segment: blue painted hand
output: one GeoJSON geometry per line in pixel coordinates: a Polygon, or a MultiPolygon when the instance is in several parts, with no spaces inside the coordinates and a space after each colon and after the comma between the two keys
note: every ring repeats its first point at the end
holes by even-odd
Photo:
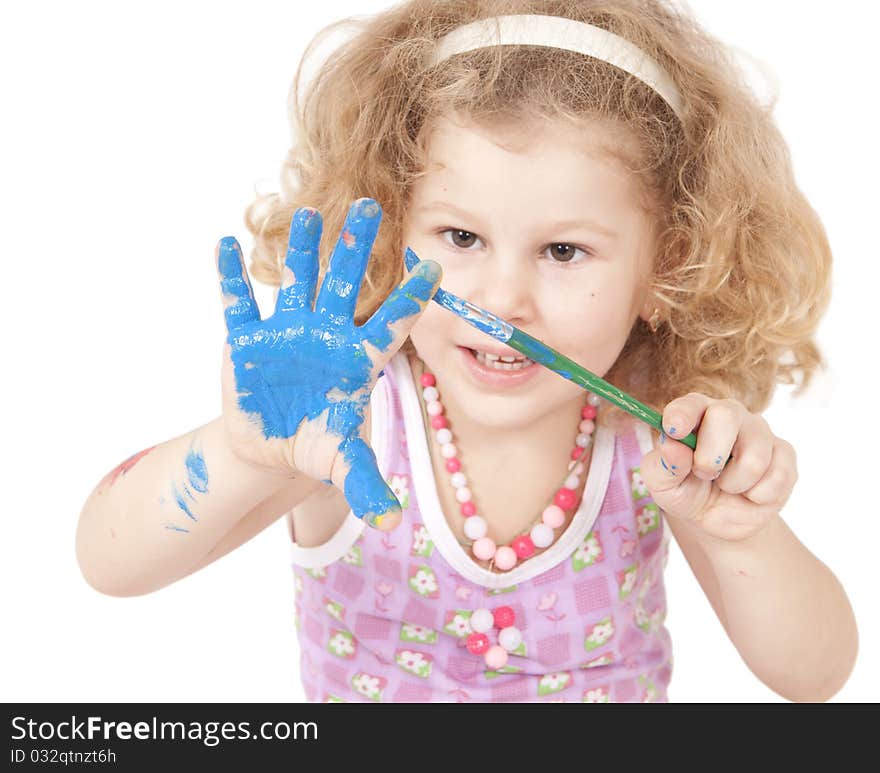
{"type": "Polygon", "coordinates": [[[238,456],[253,464],[290,476],[299,472],[320,480],[329,480],[343,491],[354,514],[377,528],[390,529],[400,521],[400,504],[380,474],[373,451],[361,435],[365,410],[381,370],[403,343],[439,285],[442,271],[437,263],[425,260],[416,265],[361,327],[354,324],[356,302],[382,215],[379,203],[367,198],[352,203],[315,302],[322,219],[320,213],[310,208],[298,209],[292,218],[287,255],[273,315],[262,321],[236,239],[222,238],[216,252],[228,333],[224,351],[223,408],[230,445],[238,456]]]}

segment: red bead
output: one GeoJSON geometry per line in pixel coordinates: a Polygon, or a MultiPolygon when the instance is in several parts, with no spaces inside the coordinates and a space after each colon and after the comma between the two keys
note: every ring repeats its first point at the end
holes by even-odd
{"type": "Polygon", "coordinates": [[[584,452],[584,448],[577,446],[571,451],[571,459],[576,460],[580,458],[584,452]]]}
{"type": "Polygon", "coordinates": [[[434,386],[436,382],[433,374],[425,372],[420,377],[420,382],[423,387],[427,387],[434,386]]]}
{"type": "Polygon", "coordinates": [[[471,500],[466,502],[462,503],[460,509],[463,516],[468,517],[475,515],[476,511],[475,505],[471,500]]]}
{"type": "Polygon", "coordinates": [[[597,410],[595,406],[587,404],[583,407],[581,411],[581,415],[583,419],[594,419],[597,414],[597,410]]]}
{"type": "Polygon", "coordinates": [[[466,640],[466,646],[469,652],[479,655],[484,653],[489,649],[490,643],[488,637],[483,633],[478,633],[474,632],[469,635],[466,640]]]}
{"type": "Polygon", "coordinates": [[[535,551],[534,543],[529,535],[520,535],[512,541],[511,546],[518,558],[523,559],[531,557],[535,551]]]}
{"type": "Polygon", "coordinates": [[[576,492],[571,489],[563,487],[557,491],[554,497],[554,504],[565,510],[571,509],[576,504],[576,492]]]}
{"type": "Polygon", "coordinates": [[[431,417],[431,424],[432,428],[437,430],[442,429],[448,427],[448,420],[443,414],[439,414],[439,415],[431,417]]]}
{"type": "Polygon", "coordinates": [[[499,630],[513,625],[515,621],[515,614],[512,608],[508,606],[502,606],[495,609],[493,612],[494,621],[495,625],[499,630]]]}
{"type": "Polygon", "coordinates": [[[445,460],[445,465],[447,472],[454,473],[459,471],[461,466],[460,460],[456,457],[452,457],[445,460]]]}

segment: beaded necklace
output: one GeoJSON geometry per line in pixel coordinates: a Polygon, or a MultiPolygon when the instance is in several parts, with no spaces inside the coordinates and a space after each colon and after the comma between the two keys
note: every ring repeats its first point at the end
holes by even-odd
{"type": "Polygon", "coordinates": [[[568,512],[577,508],[579,501],[576,493],[585,468],[581,458],[592,443],[599,396],[588,392],[586,405],[582,408],[578,431],[563,485],[555,493],[552,503],[545,508],[538,523],[534,524],[528,533],[520,534],[508,545],[499,546],[487,535],[488,527],[486,520],[478,514],[459,459],[452,432],[442,404],[434,375],[426,370],[419,378],[430,423],[458,502],[461,514],[465,517],[464,530],[466,537],[472,541],[469,545],[475,557],[502,571],[510,571],[518,562],[534,555],[536,548],[547,548],[556,538],[554,531],[565,523],[568,512]]]}

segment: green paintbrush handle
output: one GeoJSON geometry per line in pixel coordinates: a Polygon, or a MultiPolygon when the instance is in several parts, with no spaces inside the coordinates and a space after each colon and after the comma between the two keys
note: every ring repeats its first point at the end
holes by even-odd
{"type": "MultiPolygon", "coordinates": [[[[512,336],[505,342],[512,348],[543,365],[554,372],[590,391],[653,427],[659,432],[663,432],[661,414],[642,403],[540,341],[514,327],[512,336]]],[[[695,450],[697,437],[693,432],[683,438],[673,438],[695,450]]]]}

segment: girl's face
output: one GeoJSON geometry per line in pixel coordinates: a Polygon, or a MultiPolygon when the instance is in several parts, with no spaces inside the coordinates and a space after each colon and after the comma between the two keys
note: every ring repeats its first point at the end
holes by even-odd
{"type": "MultiPolygon", "coordinates": [[[[443,265],[443,288],[498,315],[602,377],[611,367],[622,349],[638,315],[647,319],[652,309],[644,308],[646,283],[653,269],[653,221],[644,210],[639,180],[602,147],[620,147],[620,135],[597,125],[581,132],[565,124],[543,124],[518,133],[443,121],[435,126],[429,138],[429,164],[412,189],[404,227],[405,241],[421,259],[432,259],[443,265]]],[[[411,332],[412,341],[426,368],[435,374],[442,401],[455,406],[457,418],[479,426],[511,429],[528,426],[555,412],[586,400],[582,389],[539,365],[522,383],[489,384],[475,374],[472,349],[519,355],[432,302],[411,332]]]]}

